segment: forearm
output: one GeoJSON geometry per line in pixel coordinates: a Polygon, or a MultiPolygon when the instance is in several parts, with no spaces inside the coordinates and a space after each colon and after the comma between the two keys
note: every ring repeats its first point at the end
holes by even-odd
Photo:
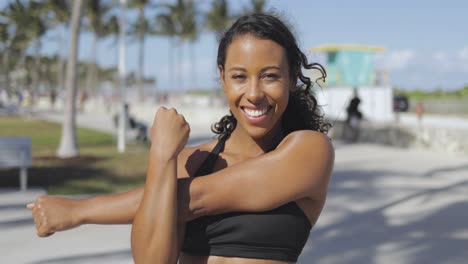
{"type": "Polygon", "coordinates": [[[77,204],[75,214],[80,224],[131,224],[139,206],[145,189],[141,187],[127,192],[103,196],[98,196],[80,200],[77,204]]]}
{"type": "Polygon", "coordinates": [[[136,263],[176,263],[178,254],[177,249],[177,210],[177,162],[176,158],[167,158],[152,149],[150,153],[146,184],[145,185],[143,197],[134,219],[131,234],[133,256],[136,263]],[[159,166],[154,166],[155,162],[159,166]]]}
{"type": "MultiPolygon", "coordinates": [[[[144,187],[140,187],[126,192],[108,195],[98,196],[77,200],[71,199],[72,203],[68,204],[72,209],[72,213],[73,221],[77,226],[85,224],[130,224],[132,223],[143,196],[144,191],[144,187]]],[[[207,210],[201,207],[199,191],[201,188],[192,185],[192,178],[183,178],[177,180],[178,190],[178,222],[186,222],[206,214],[207,210]]]]}

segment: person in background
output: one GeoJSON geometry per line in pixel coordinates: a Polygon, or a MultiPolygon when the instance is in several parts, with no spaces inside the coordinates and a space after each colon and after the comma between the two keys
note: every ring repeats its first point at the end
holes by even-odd
{"type": "MultiPolygon", "coordinates": [[[[127,124],[128,128],[132,129],[137,130],[137,134],[135,139],[138,141],[147,142],[148,140],[148,129],[147,125],[142,122],[137,120],[136,118],[131,115],[130,114],[129,107],[130,109],[129,104],[125,104],[124,107],[125,111],[125,115],[127,118],[127,124]]],[[[115,128],[118,128],[119,120],[119,115],[115,114],[113,119],[115,128]]]]}
{"type": "Polygon", "coordinates": [[[416,106],[416,113],[419,125],[421,125],[423,116],[424,114],[424,106],[422,102],[420,101],[419,100],[416,106]]]}
{"type": "Polygon", "coordinates": [[[349,140],[353,142],[357,141],[359,137],[359,134],[360,122],[362,118],[362,114],[359,109],[359,104],[360,106],[361,100],[359,96],[358,97],[358,92],[357,88],[353,88],[353,96],[351,100],[350,100],[347,109],[346,107],[347,115],[346,124],[344,132],[345,132],[345,139],[349,140]]]}

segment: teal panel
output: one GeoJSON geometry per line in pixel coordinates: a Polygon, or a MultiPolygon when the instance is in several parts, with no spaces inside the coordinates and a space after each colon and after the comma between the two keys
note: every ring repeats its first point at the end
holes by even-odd
{"type": "Polygon", "coordinates": [[[372,78],[373,68],[372,57],[373,53],[364,51],[340,51],[336,52],[330,52],[328,55],[327,66],[328,80],[328,85],[332,86],[335,85],[360,86],[367,86],[372,85],[372,78]]]}

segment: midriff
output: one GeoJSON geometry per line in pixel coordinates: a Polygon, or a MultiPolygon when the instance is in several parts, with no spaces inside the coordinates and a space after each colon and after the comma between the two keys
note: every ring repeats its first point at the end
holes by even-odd
{"type": "Polygon", "coordinates": [[[289,262],[273,260],[257,259],[239,258],[231,257],[209,256],[193,256],[181,253],[180,259],[179,260],[179,264],[291,264],[294,262],[289,262]]]}

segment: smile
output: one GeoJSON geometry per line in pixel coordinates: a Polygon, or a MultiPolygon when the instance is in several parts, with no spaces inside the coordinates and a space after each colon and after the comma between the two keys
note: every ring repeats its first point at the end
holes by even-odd
{"type": "Polygon", "coordinates": [[[244,107],[241,107],[243,111],[247,114],[247,116],[254,118],[258,118],[264,116],[271,108],[271,106],[267,106],[257,109],[252,109],[244,107]]]}

